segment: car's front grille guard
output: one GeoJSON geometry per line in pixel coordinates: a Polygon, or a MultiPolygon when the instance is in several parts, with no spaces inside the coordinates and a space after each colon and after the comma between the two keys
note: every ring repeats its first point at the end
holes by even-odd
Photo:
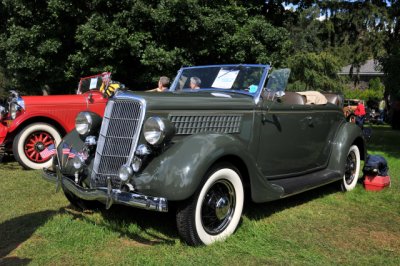
{"type": "Polygon", "coordinates": [[[91,179],[91,187],[107,187],[107,178],[110,177],[113,187],[120,187],[120,182],[118,175],[119,168],[124,164],[131,164],[139,137],[145,114],[146,104],[144,100],[132,97],[132,99],[114,99],[109,101],[106,108],[99,136],[93,168],[91,179]]]}

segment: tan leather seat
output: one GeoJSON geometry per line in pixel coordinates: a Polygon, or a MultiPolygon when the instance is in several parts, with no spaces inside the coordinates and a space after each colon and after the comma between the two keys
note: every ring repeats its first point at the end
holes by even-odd
{"type": "Polygon", "coordinates": [[[281,102],[285,104],[299,104],[304,105],[306,102],[306,98],[303,96],[295,92],[285,92],[285,95],[281,97],[281,102]]]}

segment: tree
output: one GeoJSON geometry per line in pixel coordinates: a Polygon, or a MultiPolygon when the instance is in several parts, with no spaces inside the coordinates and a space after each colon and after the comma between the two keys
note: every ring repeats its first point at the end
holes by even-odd
{"type": "Polygon", "coordinates": [[[300,90],[311,90],[340,92],[343,88],[343,84],[340,80],[337,74],[342,65],[338,59],[338,58],[327,52],[315,53],[299,52],[290,58],[288,62],[289,65],[292,70],[292,81],[294,81],[290,87],[291,90],[299,91],[300,90]]]}
{"type": "Polygon", "coordinates": [[[68,52],[74,49],[74,36],[75,26],[80,20],[76,7],[80,6],[79,1],[74,1],[66,3],[60,0],[38,1],[21,0],[11,1],[3,0],[1,4],[2,15],[1,20],[3,28],[0,38],[0,57],[5,66],[5,73],[10,81],[10,86],[18,88],[23,88],[29,93],[38,93],[46,86],[52,87],[63,86],[65,82],[64,70],[68,52]]]}
{"type": "Polygon", "coordinates": [[[282,28],[277,28],[266,21],[257,8],[262,1],[237,1],[233,0],[213,1],[187,0],[142,0],[132,1],[128,0],[114,1],[105,0],[71,1],[54,0],[40,1],[16,0],[3,0],[0,5],[2,34],[0,34],[0,58],[5,66],[5,75],[15,87],[24,89],[30,93],[39,93],[43,87],[50,87],[53,93],[72,92],[80,76],[108,70],[113,72],[113,79],[120,81],[134,89],[144,89],[154,86],[160,75],[173,76],[182,65],[191,65],[225,63],[264,63],[273,62],[277,66],[286,59],[290,45],[287,31],[282,28]]]}
{"type": "Polygon", "coordinates": [[[400,13],[400,1],[394,0],[390,2],[390,6],[388,9],[389,22],[387,23],[387,27],[385,32],[387,36],[387,40],[385,44],[386,49],[386,53],[380,57],[380,61],[383,67],[383,70],[385,74],[385,79],[384,81],[386,89],[386,96],[390,95],[391,103],[391,110],[392,121],[391,121],[393,129],[400,129],[400,19],[399,21],[400,13]]]}

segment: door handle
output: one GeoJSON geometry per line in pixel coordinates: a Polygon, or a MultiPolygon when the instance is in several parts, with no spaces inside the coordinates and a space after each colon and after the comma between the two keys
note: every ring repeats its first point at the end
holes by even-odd
{"type": "Polygon", "coordinates": [[[306,119],[307,122],[308,120],[308,125],[311,126],[313,126],[313,117],[311,116],[307,116],[306,119]]]}

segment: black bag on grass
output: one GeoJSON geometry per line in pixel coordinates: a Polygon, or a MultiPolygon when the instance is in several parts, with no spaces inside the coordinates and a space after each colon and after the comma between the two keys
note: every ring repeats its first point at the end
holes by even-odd
{"type": "Polygon", "coordinates": [[[365,161],[364,167],[363,170],[364,175],[372,175],[387,176],[389,168],[388,167],[387,162],[385,158],[379,155],[368,155],[365,161]]]}

